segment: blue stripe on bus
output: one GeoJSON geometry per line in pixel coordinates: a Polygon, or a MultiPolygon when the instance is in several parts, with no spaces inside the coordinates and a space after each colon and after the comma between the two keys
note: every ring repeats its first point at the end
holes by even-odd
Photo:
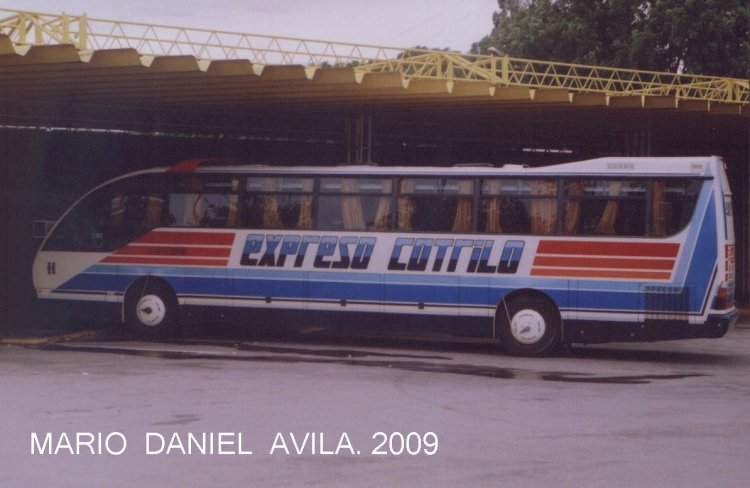
{"type": "Polygon", "coordinates": [[[690,312],[701,312],[705,301],[706,294],[710,292],[708,288],[712,283],[711,278],[717,263],[715,259],[718,254],[716,226],[716,208],[713,198],[709,203],[705,217],[701,221],[700,229],[685,280],[686,286],[701,287],[691,290],[690,299],[690,312]],[[714,259],[706,259],[706,255],[715,258],[714,259]]]}
{"type": "Polygon", "coordinates": [[[674,283],[686,283],[686,278],[691,262],[696,258],[695,250],[698,240],[706,237],[702,235],[706,218],[711,218],[711,222],[715,222],[715,218],[710,214],[715,206],[713,205],[714,191],[702,192],[695,207],[693,217],[693,224],[689,225],[688,229],[682,244],[681,254],[676,264],[674,279],[674,283]]]}
{"type": "MultiPolygon", "coordinates": [[[[268,297],[306,300],[355,300],[390,303],[417,303],[462,306],[482,306],[495,307],[507,293],[519,288],[517,280],[488,279],[471,286],[457,286],[464,277],[449,277],[434,281],[390,279],[380,282],[381,275],[330,273],[315,273],[315,279],[303,280],[303,272],[262,272],[251,279],[251,275],[235,281],[230,274],[217,270],[216,277],[206,270],[196,273],[194,269],[171,268],[158,273],[152,271],[152,275],[166,279],[178,295],[222,297],[227,299],[249,297],[268,297]]],[[[139,269],[120,269],[107,274],[101,266],[96,273],[83,273],[70,280],[59,290],[123,293],[134,279],[144,275],[139,269]]],[[[587,309],[606,310],[639,310],[639,294],[621,290],[605,290],[601,289],[578,294],[578,306],[587,309]]],[[[560,308],[568,308],[575,305],[570,303],[570,293],[565,280],[554,280],[558,286],[536,286],[542,291],[550,295],[560,308]]],[[[631,288],[638,285],[631,283],[631,288]]]]}
{"type": "Polygon", "coordinates": [[[125,276],[114,273],[107,274],[103,273],[95,273],[83,272],[69,280],[55,290],[58,291],[65,291],[108,292],[123,292],[132,281],[132,276],[125,276]]]}

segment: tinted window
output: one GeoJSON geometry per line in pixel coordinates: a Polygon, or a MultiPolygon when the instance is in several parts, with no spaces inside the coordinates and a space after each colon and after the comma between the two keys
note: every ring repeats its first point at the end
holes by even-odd
{"type": "Polygon", "coordinates": [[[226,227],[235,227],[237,223],[237,210],[239,178],[231,176],[195,175],[178,175],[173,182],[169,198],[167,222],[172,226],[183,227],[207,227],[211,228],[226,227]]]}
{"type": "Polygon", "coordinates": [[[157,176],[143,176],[113,183],[94,192],[83,199],[70,211],[50,235],[44,246],[44,250],[102,252],[110,252],[128,243],[152,229],[164,224],[164,189],[161,178],[157,176]]]}
{"type": "Polygon", "coordinates": [[[288,177],[250,177],[247,181],[242,216],[242,226],[246,228],[273,229],[311,229],[313,225],[312,205],[313,201],[314,179],[310,178],[292,176],[288,177]]]}
{"type": "Polygon", "coordinates": [[[345,177],[343,178],[322,178],[320,182],[317,227],[323,229],[364,230],[388,230],[391,225],[392,180],[388,178],[359,178],[345,177]]]}
{"type": "Polygon", "coordinates": [[[399,230],[406,230],[440,232],[471,232],[473,228],[474,212],[474,181],[470,179],[454,178],[405,178],[400,181],[397,214],[397,225],[399,230]]]}
{"type": "Polygon", "coordinates": [[[642,236],[646,234],[647,207],[646,203],[647,181],[611,180],[598,180],[570,180],[565,182],[565,194],[566,200],[563,229],[565,234],[593,235],[642,236]]]}
{"type": "Polygon", "coordinates": [[[558,184],[556,179],[531,180],[527,179],[487,179],[482,182],[482,197],[480,203],[479,229],[485,232],[492,233],[552,234],[557,233],[557,202],[558,184]]]}
{"type": "Polygon", "coordinates": [[[691,220],[703,182],[702,180],[679,180],[666,180],[652,182],[652,217],[651,234],[655,236],[663,236],[675,234],[685,228],[691,220]]]}

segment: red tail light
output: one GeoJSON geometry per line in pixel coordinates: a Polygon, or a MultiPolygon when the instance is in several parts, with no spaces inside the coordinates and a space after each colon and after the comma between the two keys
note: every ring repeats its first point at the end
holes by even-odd
{"type": "Polygon", "coordinates": [[[714,300],[713,308],[717,310],[724,310],[732,308],[734,305],[734,294],[730,288],[728,282],[723,282],[720,287],[714,300]]]}
{"type": "Polygon", "coordinates": [[[735,269],[736,261],[734,244],[725,244],[725,257],[724,280],[721,284],[713,303],[714,309],[721,310],[725,310],[734,307],[735,289],[735,269]]]}

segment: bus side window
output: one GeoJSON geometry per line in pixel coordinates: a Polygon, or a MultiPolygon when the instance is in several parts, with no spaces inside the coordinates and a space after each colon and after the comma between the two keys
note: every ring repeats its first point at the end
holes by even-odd
{"type": "Polygon", "coordinates": [[[123,193],[117,192],[111,199],[111,221],[104,234],[105,242],[105,247],[112,248],[120,247],[161,224],[162,198],[160,194],[154,193],[145,193],[137,191],[123,193]]]}
{"type": "Polygon", "coordinates": [[[646,184],[642,181],[616,180],[570,180],[564,182],[565,198],[563,231],[567,235],[593,235],[644,236],[646,228],[646,184]]]}
{"type": "Polygon", "coordinates": [[[473,231],[473,180],[450,178],[446,179],[436,178],[405,178],[400,181],[398,204],[398,229],[435,232],[447,232],[466,233],[473,231]]]}
{"type": "Polygon", "coordinates": [[[314,178],[286,177],[270,177],[249,177],[246,184],[246,194],[243,205],[241,226],[245,228],[268,229],[312,229],[313,217],[312,218],[314,178]]]}
{"type": "Polygon", "coordinates": [[[131,242],[155,227],[162,225],[162,211],[163,197],[161,181],[158,177],[149,176],[144,178],[115,182],[96,191],[85,197],[74,207],[69,212],[49,236],[45,244],[45,250],[89,252],[110,252],[131,242]]]}
{"type": "Polygon", "coordinates": [[[235,227],[237,223],[238,178],[231,178],[223,177],[202,179],[194,175],[176,179],[169,201],[169,221],[171,226],[186,227],[199,227],[210,228],[235,227]]]}
{"type": "Polygon", "coordinates": [[[556,206],[557,180],[499,179],[486,179],[482,181],[479,221],[479,228],[488,233],[550,234],[556,232],[557,211],[556,206]]]}
{"type": "Polygon", "coordinates": [[[386,178],[359,178],[349,177],[341,178],[327,177],[320,180],[318,207],[318,228],[323,229],[362,230],[368,229],[375,230],[386,230],[390,228],[392,179],[386,178]]]}
{"type": "Polygon", "coordinates": [[[325,229],[365,230],[365,219],[359,192],[359,181],[353,177],[342,178],[332,177],[330,178],[321,178],[320,183],[318,205],[318,228],[325,229]]]}
{"type": "Polygon", "coordinates": [[[699,180],[658,180],[651,182],[651,216],[651,236],[666,236],[675,234],[686,227],[692,217],[703,182],[699,180]]]}

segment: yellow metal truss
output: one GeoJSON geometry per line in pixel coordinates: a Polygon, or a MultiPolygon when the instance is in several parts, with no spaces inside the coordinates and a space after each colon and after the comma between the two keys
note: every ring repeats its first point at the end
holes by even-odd
{"type": "Polygon", "coordinates": [[[418,50],[406,50],[399,58],[370,62],[355,69],[370,72],[400,72],[410,78],[484,81],[493,86],[521,86],[531,88],[557,88],[576,93],[598,93],[610,96],[673,96],[678,99],[730,103],[748,104],[749,81],[741,79],[657,72],[534,60],[508,57],[498,57],[418,50]]]}
{"type": "Polygon", "coordinates": [[[422,79],[485,82],[491,87],[519,86],[534,89],[564,89],[571,93],[603,94],[609,97],[639,96],[644,97],[668,96],[680,100],[697,100],[715,103],[749,105],[749,80],[720,77],[667,73],[483,55],[470,55],[453,52],[410,49],[220,31],[90,18],[86,16],[56,15],[0,9],[0,33],[8,36],[19,52],[31,45],[72,44],[81,52],[134,47],[140,55],[163,56],[189,55],[201,60],[246,59],[259,64],[301,65],[318,67],[347,66],[359,73],[388,72],[400,73],[405,79],[422,79]]]}

